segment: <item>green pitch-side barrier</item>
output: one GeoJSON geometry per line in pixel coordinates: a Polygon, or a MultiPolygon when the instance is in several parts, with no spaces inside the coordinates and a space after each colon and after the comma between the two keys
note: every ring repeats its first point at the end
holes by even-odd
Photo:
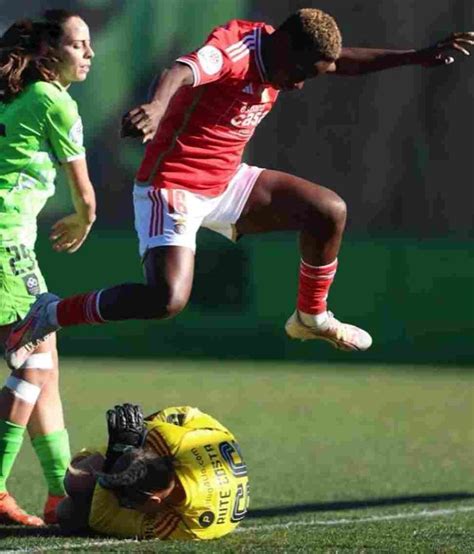
{"type": "MultiPolygon", "coordinates": [[[[370,352],[349,354],[336,351],[324,342],[295,342],[286,338],[282,327],[294,308],[299,263],[295,237],[283,234],[245,238],[236,246],[206,230],[199,234],[195,284],[190,305],[177,319],[161,322],[144,322],[134,321],[98,326],[85,326],[64,330],[60,337],[61,355],[105,355],[139,357],[198,357],[221,358],[292,359],[314,361],[369,361],[456,364],[468,365],[474,363],[474,290],[473,286],[474,260],[470,243],[444,240],[346,240],[340,255],[339,271],[330,295],[330,307],[340,319],[365,327],[374,336],[374,344],[370,352]]],[[[38,253],[40,262],[51,291],[64,295],[142,279],[134,233],[96,229],[81,251],[71,256],[53,253],[44,238],[39,238],[38,253]]]]}

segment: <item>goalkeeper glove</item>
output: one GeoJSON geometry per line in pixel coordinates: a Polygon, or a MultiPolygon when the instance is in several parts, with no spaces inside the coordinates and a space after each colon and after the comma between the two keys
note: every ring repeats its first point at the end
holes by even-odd
{"type": "Polygon", "coordinates": [[[126,403],[122,405],[116,405],[113,409],[109,409],[106,414],[107,425],[108,429],[108,444],[103,471],[106,473],[110,471],[116,461],[122,454],[131,449],[142,447],[146,432],[142,410],[140,406],[126,403]]]}

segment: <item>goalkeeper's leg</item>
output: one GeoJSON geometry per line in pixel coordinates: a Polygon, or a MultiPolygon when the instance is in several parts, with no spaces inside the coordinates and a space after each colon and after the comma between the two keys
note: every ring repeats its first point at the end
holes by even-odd
{"type": "Polygon", "coordinates": [[[102,471],[104,466],[104,458],[100,453],[96,453],[83,456],[80,454],[74,457],[66,474],[64,481],[67,496],[59,504],[57,508],[57,518],[61,529],[67,533],[75,533],[87,531],[88,527],[89,516],[96,480],[96,476],[95,472],[102,471]]]}

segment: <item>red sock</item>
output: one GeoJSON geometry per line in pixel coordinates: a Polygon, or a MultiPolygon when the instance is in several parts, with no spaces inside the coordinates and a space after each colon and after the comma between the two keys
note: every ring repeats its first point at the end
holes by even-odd
{"type": "Polygon", "coordinates": [[[105,322],[100,313],[98,305],[101,291],[95,291],[66,298],[60,301],[57,306],[57,319],[59,326],[64,327],[82,324],[96,324],[105,322]]]}
{"type": "Polygon", "coordinates": [[[336,260],[330,264],[323,266],[312,266],[301,260],[299,277],[299,281],[297,303],[297,309],[301,312],[316,315],[323,313],[327,310],[327,299],[329,291],[337,270],[338,261],[336,260]]]}

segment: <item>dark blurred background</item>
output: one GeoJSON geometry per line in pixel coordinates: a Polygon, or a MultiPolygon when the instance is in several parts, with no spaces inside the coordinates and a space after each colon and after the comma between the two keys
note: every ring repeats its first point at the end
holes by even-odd
{"type": "MultiPolygon", "coordinates": [[[[457,55],[458,63],[434,70],[407,67],[361,77],[326,77],[308,83],[302,92],[283,95],[270,116],[260,126],[246,153],[246,162],[293,173],[336,190],[348,203],[349,219],[338,275],[332,290],[330,306],[339,318],[364,326],[375,336],[372,351],[354,356],[335,352],[323,344],[298,344],[285,339],[282,325],[295,307],[298,255],[295,236],[282,234],[244,238],[236,247],[210,232],[200,231],[195,285],[190,307],[174,321],[159,323],[132,322],[97,328],[78,328],[61,335],[62,353],[235,358],[285,358],[289,359],[473,364],[474,360],[473,216],[473,120],[474,60],[457,55]]],[[[62,181],[46,210],[38,246],[40,261],[51,290],[62,295],[142,278],[134,237],[131,186],[143,149],[138,142],[118,139],[120,115],[144,99],[150,79],[179,55],[200,46],[212,27],[233,18],[249,18],[277,25],[299,7],[318,7],[332,14],[339,23],[346,45],[404,49],[428,46],[455,31],[474,30],[474,3],[470,0],[382,0],[376,1],[212,0],[101,0],[51,1],[4,0],[0,2],[0,31],[14,19],[55,7],[77,10],[91,26],[96,57],[88,81],[70,88],[83,117],[90,170],[98,194],[99,216],[94,233],[81,251],[72,257],[52,254],[46,239],[49,222],[70,209],[68,192],[62,181]]]]}

